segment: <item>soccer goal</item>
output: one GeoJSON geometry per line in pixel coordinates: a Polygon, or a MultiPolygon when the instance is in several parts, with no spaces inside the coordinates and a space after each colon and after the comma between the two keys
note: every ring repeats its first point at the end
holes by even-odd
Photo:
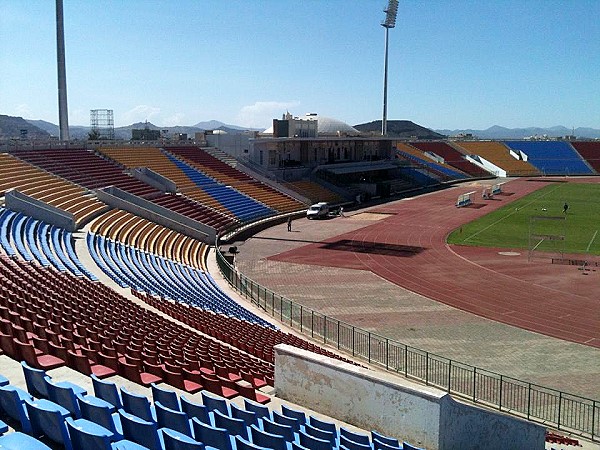
{"type": "Polygon", "coordinates": [[[563,259],[566,239],[566,228],[567,222],[565,216],[530,216],[529,224],[528,247],[528,260],[530,261],[534,258],[540,258],[551,259],[558,258],[563,259]]]}

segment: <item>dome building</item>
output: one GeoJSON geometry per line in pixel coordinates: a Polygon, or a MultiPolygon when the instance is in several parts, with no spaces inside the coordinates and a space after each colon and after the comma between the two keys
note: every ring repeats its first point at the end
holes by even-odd
{"type": "Polygon", "coordinates": [[[281,120],[273,119],[273,125],[260,134],[267,136],[280,137],[311,137],[334,136],[357,136],[361,133],[353,127],[340,120],[324,116],[320,116],[315,113],[307,113],[304,118],[294,117],[288,112],[283,115],[281,120]]]}

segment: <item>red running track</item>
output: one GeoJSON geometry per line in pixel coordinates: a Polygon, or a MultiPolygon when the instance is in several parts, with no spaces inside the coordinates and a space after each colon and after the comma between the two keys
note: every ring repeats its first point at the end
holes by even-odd
{"type": "Polygon", "coordinates": [[[447,245],[446,236],[459,226],[540,188],[547,183],[522,179],[504,184],[503,189],[508,195],[498,197],[474,208],[455,208],[454,203],[458,195],[474,190],[473,186],[462,186],[404,201],[396,202],[368,211],[390,214],[387,218],[357,230],[270,257],[270,259],[296,263],[369,270],[397,285],[437,301],[493,320],[550,336],[600,348],[600,269],[586,277],[574,266],[554,265],[547,262],[527,262],[527,251],[521,251],[519,256],[502,256],[498,251],[507,250],[447,245]]]}

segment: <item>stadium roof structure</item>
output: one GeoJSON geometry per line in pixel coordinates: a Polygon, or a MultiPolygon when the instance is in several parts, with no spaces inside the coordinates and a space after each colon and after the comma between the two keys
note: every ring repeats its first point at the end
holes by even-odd
{"type": "MultiPolygon", "coordinates": [[[[319,136],[353,135],[360,135],[360,131],[344,122],[338,119],[312,114],[309,117],[307,114],[307,120],[318,120],[318,127],[317,132],[319,136]]],[[[273,134],[273,126],[271,126],[261,133],[269,136],[273,134]]]]}

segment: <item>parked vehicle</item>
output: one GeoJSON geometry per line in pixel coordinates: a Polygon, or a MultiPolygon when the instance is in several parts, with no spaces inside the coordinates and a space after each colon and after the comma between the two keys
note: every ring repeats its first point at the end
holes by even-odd
{"type": "Polygon", "coordinates": [[[307,211],[306,216],[308,219],[321,218],[328,216],[329,212],[329,205],[325,202],[321,202],[311,205],[307,211]]]}

